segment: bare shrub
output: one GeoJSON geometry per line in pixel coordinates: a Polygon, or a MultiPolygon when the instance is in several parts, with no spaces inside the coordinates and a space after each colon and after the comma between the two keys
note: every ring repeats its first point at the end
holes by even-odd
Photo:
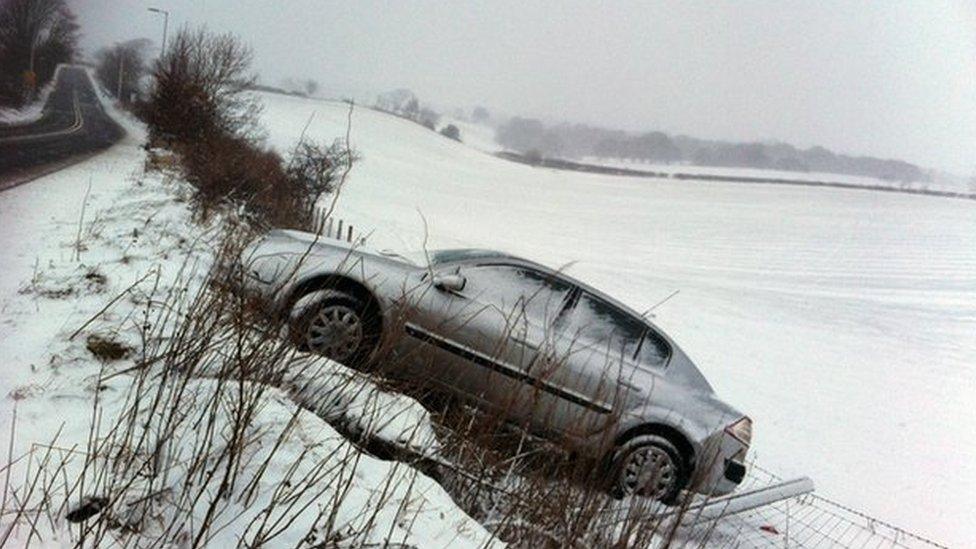
{"type": "MultiPolygon", "coordinates": [[[[177,153],[184,177],[198,189],[193,202],[202,218],[207,218],[214,210],[229,204],[243,207],[257,226],[309,229],[315,204],[320,197],[335,190],[340,173],[346,173],[356,156],[346,142],[337,141],[329,146],[302,139],[296,146],[287,165],[278,153],[265,146],[257,137],[259,102],[249,90],[255,79],[250,73],[251,50],[231,34],[212,34],[204,28],[193,30],[183,28],[154,67],[152,93],[141,111],[151,130],[151,144],[167,146],[177,153]]],[[[161,167],[152,161],[149,168],[161,167]]]]}
{"type": "Polygon", "coordinates": [[[278,153],[243,137],[219,134],[202,141],[175,145],[186,179],[197,188],[194,204],[202,218],[207,218],[212,212],[229,204],[241,204],[254,224],[261,228],[276,227],[280,228],[309,229],[317,202],[322,196],[336,192],[342,176],[357,158],[356,153],[339,140],[328,146],[305,140],[299,142],[286,165],[278,153]]]}
{"type": "Polygon", "coordinates": [[[303,139],[295,147],[289,159],[285,174],[287,178],[307,197],[306,212],[309,217],[319,198],[336,191],[342,175],[359,157],[343,140],[337,139],[330,145],[303,139]]]}
{"type": "Polygon", "coordinates": [[[208,138],[215,134],[250,136],[256,133],[260,103],[246,91],[256,80],[250,69],[253,56],[251,49],[232,34],[215,34],[204,28],[192,29],[185,27],[179,31],[153,69],[154,86],[142,113],[154,136],[181,141],[208,138]]]}
{"type": "Polygon", "coordinates": [[[206,218],[216,209],[230,202],[243,204],[258,225],[291,228],[303,228],[308,220],[305,216],[307,196],[304,189],[287,176],[279,154],[252,143],[246,138],[223,134],[215,134],[205,140],[178,145],[177,150],[181,157],[186,179],[196,187],[195,205],[202,217],[206,218]]]}

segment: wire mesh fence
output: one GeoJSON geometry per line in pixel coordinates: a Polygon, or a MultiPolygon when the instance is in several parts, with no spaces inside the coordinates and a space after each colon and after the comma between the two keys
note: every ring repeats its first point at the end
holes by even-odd
{"type": "MultiPolygon", "coordinates": [[[[780,547],[785,548],[816,548],[839,547],[864,548],[946,548],[941,544],[811,492],[805,495],[784,500],[749,511],[724,517],[712,527],[697,526],[701,536],[707,533],[707,547],[754,548],[780,547]]],[[[781,477],[753,463],[739,490],[750,490],[772,485],[783,481],[781,477]]]]}

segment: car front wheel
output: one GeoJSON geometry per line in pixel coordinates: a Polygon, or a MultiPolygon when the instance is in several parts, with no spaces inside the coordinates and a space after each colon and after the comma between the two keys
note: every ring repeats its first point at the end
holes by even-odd
{"type": "Polygon", "coordinates": [[[298,300],[292,310],[290,332],[294,343],[301,349],[324,356],[349,366],[361,366],[367,361],[378,339],[370,319],[365,317],[366,307],[361,301],[352,296],[342,292],[331,290],[320,290],[307,295],[298,300]]]}

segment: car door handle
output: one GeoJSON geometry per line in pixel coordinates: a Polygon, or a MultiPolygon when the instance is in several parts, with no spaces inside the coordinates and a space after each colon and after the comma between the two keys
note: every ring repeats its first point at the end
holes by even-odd
{"type": "Polygon", "coordinates": [[[513,334],[510,334],[509,338],[513,341],[530,349],[538,351],[541,345],[530,341],[525,337],[513,334]]]}

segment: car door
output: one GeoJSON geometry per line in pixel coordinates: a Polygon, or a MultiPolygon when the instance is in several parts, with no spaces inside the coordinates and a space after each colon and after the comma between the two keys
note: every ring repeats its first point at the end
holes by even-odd
{"type": "Polygon", "coordinates": [[[633,382],[636,369],[665,361],[668,354],[667,346],[646,322],[590,292],[580,291],[573,296],[571,305],[552,328],[553,337],[531,371],[539,386],[550,387],[549,391],[536,393],[540,409],[547,409],[548,413],[534,416],[536,428],[559,431],[575,437],[589,436],[613,425],[624,393],[634,389],[633,382]]]}
{"type": "Polygon", "coordinates": [[[439,383],[464,392],[513,416],[519,415],[518,387],[530,381],[528,370],[535,361],[546,332],[566,304],[572,289],[570,284],[527,266],[498,263],[453,266],[433,273],[432,281],[445,274],[463,277],[463,287],[445,290],[432,283],[433,290],[414,307],[414,313],[407,327],[408,334],[424,339],[429,345],[437,348],[441,361],[432,371],[440,377],[439,383]]]}

